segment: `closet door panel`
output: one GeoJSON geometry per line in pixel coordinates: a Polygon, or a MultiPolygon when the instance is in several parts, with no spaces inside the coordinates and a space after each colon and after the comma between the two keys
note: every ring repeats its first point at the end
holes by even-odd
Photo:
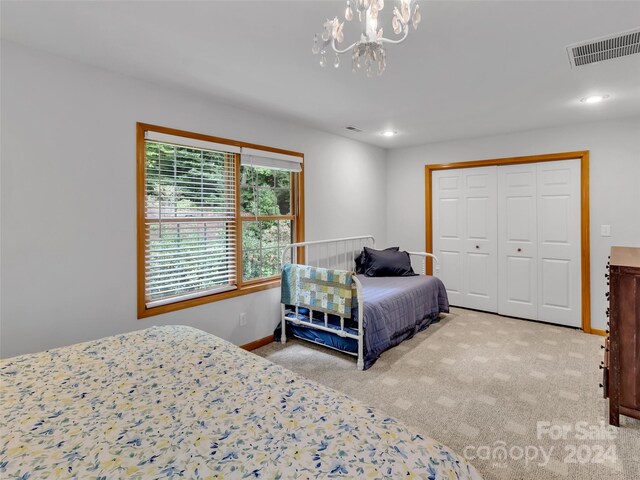
{"type": "Polygon", "coordinates": [[[510,196],[505,199],[506,204],[505,209],[506,218],[500,220],[506,221],[506,237],[509,242],[531,243],[535,241],[535,231],[531,229],[536,227],[531,221],[531,213],[535,211],[535,198],[529,195],[526,196],[510,196]]]}
{"type": "Polygon", "coordinates": [[[509,256],[506,260],[506,267],[508,278],[517,279],[521,281],[507,282],[507,297],[511,302],[526,305],[535,305],[537,299],[533,297],[533,293],[535,293],[536,289],[533,283],[533,273],[535,269],[535,260],[527,257],[509,256]]]}
{"type": "Polygon", "coordinates": [[[538,288],[536,195],[537,173],[535,164],[524,164],[498,167],[498,291],[498,314],[531,319],[537,319],[538,288]]]}
{"type": "Polygon", "coordinates": [[[440,271],[437,276],[441,279],[444,284],[448,294],[449,302],[453,305],[462,306],[463,289],[462,282],[462,256],[460,252],[441,250],[437,255],[440,262],[440,271]]]}
{"type": "Polygon", "coordinates": [[[464,215],[462,174],[460,170],[445,170],[432,172],[432,207],[434,231],[433,236],[433,249],[440,262],[434,271],[434,275],[438,276],[444,283],[451,305],[464,306],[463,267],[464,215]]]}
{"type": "Polygon", "coordinates": [[[496,188],[496,166],[463,169],[462,173],[464,184],[465,214],[466,221],[465,225],[464,260],[464,286],[465,306],[476,309],[493,312],[497,312],[497,224],[496,207],[497,203],[496,188]]]}
{"type": "MultiPolygon", "coordinates": [[[[541,265],[541,276],[549,280],[541,283],[541,307],[561,309],[571,309],[571,294],[570,262],[563,260],[542,258],[540,263],[541,265]]],[[[540,319],[545,321],[545,318],[540,319]]]]}
{"type": "Polygon", "coordinates": [[[577,327],[581,324],[580,286],[580,178],[580,160],[549,162],[537,164],[538,220],[539,266],[540,274],[538,279],[539,289],[539,319],[543,321],[577,327]]]}
{"type": "Polygon", "coordinates": [[[466,270],[473,273],[466,275],[466,279],[465,292],[469,299],[467,303],[471,308],[476,308],[490,311],[491,306],[489,305],[485,308],[479,308],[486,303],[496,297],[491,288],[490,276],[491,267],[490,263],[491,259],[488,254],[477,254],[473,252],[468,252],[466,256],[466,270]],[[473,303],[477,306],[472,306],[473,303]]]}

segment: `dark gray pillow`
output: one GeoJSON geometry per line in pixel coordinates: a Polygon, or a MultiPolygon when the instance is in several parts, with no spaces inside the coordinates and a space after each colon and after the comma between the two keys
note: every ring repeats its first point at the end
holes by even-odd
{"type": "MultiPolygon", "coordinates": [[[[365,272],[366,257],[366,253],[364,249],[359,256],[355,258],[355,274],[364,274],[365,272]]],[[[399,247],[388,247],[383,251],[399,251],[399,247]]],[[[380,251],[365,247],[371,251],[380,251]]]]}
{"type": "Polygon", "coordinates": [[[364,247],[365,253],[365,260],[364,271],[365,275],[372,277],[414,276],[415,274],[412,268],[409,254],[405,251],[392,251],[386,250],[380,251],[364,247]]]}

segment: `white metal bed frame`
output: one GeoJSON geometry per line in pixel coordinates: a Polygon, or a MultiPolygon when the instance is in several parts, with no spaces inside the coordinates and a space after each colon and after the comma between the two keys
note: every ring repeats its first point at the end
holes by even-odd
{"type": "MultiPolygon", "coordinates": [[[[287,245],[282,252],[281,266],[287,264],[286,259],[290,258],[290,263],[300,263],[311,266],[324,268],[344,270],[353,272],[355,259],[361,252],[364,246],[375,248],[375,238],[370,235],[294,243],[287,245]],[[298,261],[298,247],[304,247],[304,257],[302,262],[298,261]],[[324,251],[324,256],[319,255],[324,251]]],[[[286,309],[285,304],[281,304],[281,343],[286,344],[286,321],[318,330],[326,331],[341,337],[356,339],[358,346],[357,353],[345,352],[357,357],[357,370],[364,370],[364,357],[363,353],[364,341],[363,319],[364,311],[364,295],[362,285],[356,274],[352,273],[353,281],[356,287],[358,304],[357,335],[344,330],[344,322],[345,318],[340,316],[340,329],[328,327],[328,313],[323,313],[324,325],[313,324],[314,310],[309,308],[309,320],[299,319],[299,306],[294,306],[294,309],[286,309]],[[292,314],[295,316],[286,316],[292,314]]],[[[430,253],[424,252],[408,252],[411,257],[421,257],[422,264],[420,274],[426,275],[426,267],[427,257],[433,258],[434,262],[439,263],[437,257],[430,253]]],[[[335,348],[324,344],[329,348],[335,348]]]]}

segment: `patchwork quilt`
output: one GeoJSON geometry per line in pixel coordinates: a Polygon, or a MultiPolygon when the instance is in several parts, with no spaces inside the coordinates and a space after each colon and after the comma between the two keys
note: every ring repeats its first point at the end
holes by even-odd
{"type": "Polygon", "coordinates": [[[396,420],[347,396],[313,382],[205,332],[182,326],[168,325],[0,361],[0,429],[0,477],[10,479],[230,479],[253,478],[278,479],[340,478],[431,479],[480,479],[475,469],[440,443],[409,430],[396,420]]]}
{"type": "Polygon", "coordinates": [[[342,270],[328,269],[296,264],[284,264],[281,279],[281,302],[288,305],[296,305],[311,308],[311,309],[341,316],[345,318],[351,318],[351,308],[355,303],[355,287],[352,276],[353,272],[342,270]]]}

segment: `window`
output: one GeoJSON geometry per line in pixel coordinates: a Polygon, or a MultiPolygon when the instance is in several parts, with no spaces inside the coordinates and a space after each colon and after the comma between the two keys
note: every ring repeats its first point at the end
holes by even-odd
{"type": "Polygon", "coordinates": [[[241,196],[243,268],[243,281],[250,281],[255,279],[279,275],[280,265],[283,247],[292,242],[292,234],[295,219],[291,211],[293,189],[291,188],[293,172],[262,167],[253,166],[249,164],[241,166],[241,196]]]}
{"type": "Polygon", "coordinates": [[[298,154],[234,141],[147,125],[138,124],[138,312],[140,318],[260,290],[278,285],[282,251],[287,244],[302,240],[302,154],[298,154]]]}

